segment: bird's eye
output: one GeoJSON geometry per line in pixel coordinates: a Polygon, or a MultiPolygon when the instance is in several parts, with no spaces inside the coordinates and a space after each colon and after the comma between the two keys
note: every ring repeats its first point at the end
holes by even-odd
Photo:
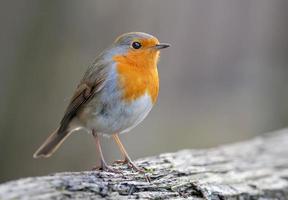
{"type": "Polygon", "coordinates": [[[133,41],[132,46],[134,49],[138,49],[142,47],[141,43],[139,42],[134,42],[133,41]]]}

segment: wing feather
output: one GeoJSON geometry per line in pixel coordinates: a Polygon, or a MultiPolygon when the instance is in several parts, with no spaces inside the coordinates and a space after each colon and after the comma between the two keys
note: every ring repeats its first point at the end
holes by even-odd
{"type": "Polygon", "coordinates": [[[76,115],[78,111],[82,108],[82,106],[91,100],[95,94],[100,92],[104,86],[107,78],[107,70],[108,66],[103,63],[99,62],[96,58],[96,61],[89,67],[71,99],[71,100],[61,121],[60,125],[59,132],[63,132],[68,126],[71,121],[76,115]]]}

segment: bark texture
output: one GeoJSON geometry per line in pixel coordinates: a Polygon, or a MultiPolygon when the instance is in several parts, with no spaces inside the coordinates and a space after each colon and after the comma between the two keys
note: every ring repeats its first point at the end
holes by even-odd
{"type": "Polygon", "coordinates": [[[244,142],[219,147],[211,149],[197,150],[184,150],[174,153],[167,153],[152,157],[141,159],[135,162],[146,170],[151,179],[151,183],[147,182],[143,175],[136,173],[129,169],[124,165],[114,165],[115,168],[123,170],[123,174],[118,174],[106,172],[91,171],[79,172],[66,172],[40,177],[31,177],[8,182],[0,185],[0,200],[13,199],[27,199],[31,200],[46,199],[129,199],[204,199],[212,200],[237,199],[285,200],[288,199],[288,130],[284,130],[272,133],[244,142]]]}

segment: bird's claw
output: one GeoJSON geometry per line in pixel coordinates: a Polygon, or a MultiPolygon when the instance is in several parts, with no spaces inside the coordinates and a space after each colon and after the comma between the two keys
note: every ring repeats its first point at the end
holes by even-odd
{"type": "Polygon", "coordinates": [[[93,172],[94,170],[97,171],[101,171],[110,172],[120,174],[124,175],[123,174],[123,172],[112,167],[107,165],[100,165],[102,166],[97,166],[92,168],[93,172]]]}
{"type": "Polygon", "coordinates": [[[141,168],[140,168],[131,161],[130,161],[126,159],[122,160],[117,160],[112,163],[115,164],[127,164],[129,168],[130,168],[136,171],[137,172],[141,173],[145,173],[145,170],[141,168]]]}
{"type": "Polygon", "coordinates": [[[125,160],[117,160],[113,161],[113,164],[127,164],[128,162],[128,161],[124,159],[125,160]]]}

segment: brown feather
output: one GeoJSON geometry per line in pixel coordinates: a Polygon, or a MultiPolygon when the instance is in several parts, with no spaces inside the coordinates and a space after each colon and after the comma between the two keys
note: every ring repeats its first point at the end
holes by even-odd
{"type": "Polygon", "coordinates": [[[69,135],[70,135],[71,131],[62,132],[59,132],[59,128],[52,133],[51,134],[40,147],[33,155],[34,158],[42,158],[40,157],[46,158],[51,156],[60,146],[69,135]]]}
{"type": "Polygon", "coordinates": [[[77,129],[77,127],[72,128],[69,126],[71,122],[83,105],[89,101],[92,97],[102,89],[105,83],[106,77],[106,72],[105,67],[106,68],[104,64],[98,64],[102,62],[97,62],[97,58],[93,65],[88,69],[81,82],[78,86],[74,94],[71,99],[70,103],[67,108],[63,118],[61,119],[60,127],[53,132],[33,155],[34,158],[38,158],[43,157],[45,158],[51,156],[60,146],[73,130],[77,129]]]}

